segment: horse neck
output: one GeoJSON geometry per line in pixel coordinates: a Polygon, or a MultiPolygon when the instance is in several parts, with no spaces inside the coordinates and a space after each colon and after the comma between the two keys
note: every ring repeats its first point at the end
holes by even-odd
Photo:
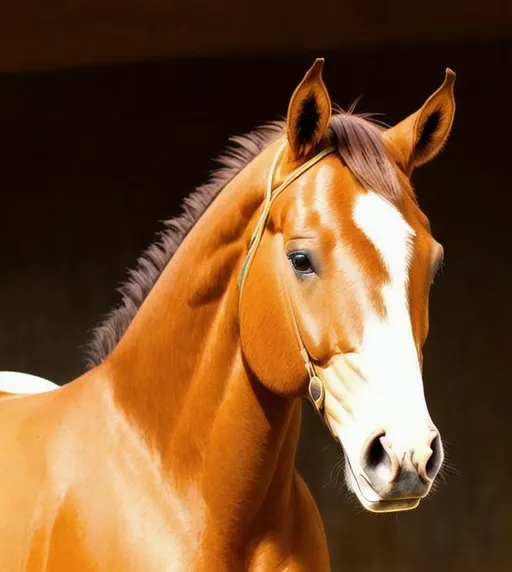
{"type": "Polygon", "coordinates": [[[120,342],[107,361],[116,402],[159,460],[162,472],[176,490],[199,492],[216,524],[215,529],[235,538],[258,526],[258,514],[283,515],[289,498],[300,423],[300,402],[279,398],[263,387],[247,368],[242,355],[238,325],[238,272],[246,251],[246,227],[263,198],[265,164],[272,160],[272,152],[264,152],[221,192],[184,241],[164,271],[120,342]]]}

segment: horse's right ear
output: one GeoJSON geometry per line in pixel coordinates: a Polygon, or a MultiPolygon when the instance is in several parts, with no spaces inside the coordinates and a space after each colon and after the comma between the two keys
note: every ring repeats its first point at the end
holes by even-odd
{"type": "Polygon", "coordinates": [[[327,130],[331,116],[331,100],[322,78],[322,71],[324,62],[324,58],[319,58],[314,63],[294,92],[289,103],[287,119],[287,138],[295,160],[298,160],[311,153],[324,136],[327,130]]]}

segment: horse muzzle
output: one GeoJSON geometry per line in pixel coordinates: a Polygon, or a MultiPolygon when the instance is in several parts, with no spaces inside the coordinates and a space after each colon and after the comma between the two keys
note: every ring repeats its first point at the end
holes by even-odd
{"type": "Polygon", "coordinates": [[[443,462],[443,448],[440,434],[430,420],[422,392],[411,391],[398,395],[381,384],[373,384],[362,375],[354,360],[341,355],[335,357],[326,368],[315,367],[316,375],[322,385],[323,417],[332,434],[342,445],[345,453],[347,482],[364,507],[373,512],[385,512],[414,509],[429,492],[443,462]]]}

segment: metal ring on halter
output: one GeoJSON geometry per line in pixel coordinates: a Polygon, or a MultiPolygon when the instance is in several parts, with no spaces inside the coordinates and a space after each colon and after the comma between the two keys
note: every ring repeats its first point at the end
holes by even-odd
{"type": "MultiPolygon", "coordinates": [[[[251,264],[262,238],[273,203],[287,187],[304,173],[323,159],[337,150],[333,147],[328,147],[288,175],[285,179],[276,189],[272,190],[273,179],[278,162],[286,146],[286,142],[281,145],[274,158],[269,174],[264,205],[249,244],[249,249],[242,266],[239,278],[239,286],[240,290],[239,305],[241,305],[243,288],[251,264]]],[[[300,350],[309,379],[308,388],[308,394],[309,400],[323,419],[323,409],[325,397],[325,391],[323,383],[317,375],[312,361],[302,339],[287,287],[286,287],[287,300],[300,350]]]]}
{"type": "Polygon", "coordinates": [[[310,377],[309,386],[308,385],[309,395],[310,399],[318,412],[322,412],[324,403],[325,396],[325,392],[323,384],[319,378],[315,375],[310,377]]]}

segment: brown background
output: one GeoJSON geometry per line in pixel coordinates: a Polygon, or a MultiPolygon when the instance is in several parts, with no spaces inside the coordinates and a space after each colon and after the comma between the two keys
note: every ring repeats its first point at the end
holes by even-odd
{"type": "MultiPolygon", "coordinates": [[[[206,12],[199,26],[173,38],[182,52],[167,45],[158,53],[152,49],[158,40],[148,40],[145,51],[137,43],[108,43],[102,32],[95,43],[82,12],[66,15],[86,34],[66,44],[72,28],[55,33],[53,44],[43,46],[51,17],[32,9],[24,29],[15,18],[9,35],[1,40],[0,66],[23,73],[0,76],[0,369],[23,370],[64,383],[83,371],[80,347],[88,340],[88,330],[119,300],[114,289],[159,228],[157,221],[178,213],[181,199],[206,178],[214,157],[226,145],[227,137],[284,114],[290,93],[316,55],[327,55],[326,80],[335,101],[344,106],[363,93],[360,110],[385,112],[385,120],[394,122],[416,109],[441,81],[447,64],[457,71],[457,116],[453,134],[445,153],[413,177],[421,202],[446,253],[446,267],[432,291],[430,338],[426,350],[425,383],[430,410],[446,441],[456,471],[448,475],[436,494],[412,513],[376,517],[363,512],[336,487],[333,470],[339,452],[318,420],[307,409],[298,463],[320,506],[327,530],[334,569],[360,572],[505,571],[512,569],[510,406],[512,397],[509,358],[511,270],[510,101],[511,43],[478,40],[506,37],[512,29],[506,26],[506,9],[477,13],[470,2],[465,12],[439,11],[434,19],[432,2],[425,17],[398,21],[383,29],[400,4],[382,4],[377,14],[364,11],[361,2],[343,14],[351,26],[340,25],[337,39],[332,18],[327,18],[324,38],[314,26],[314,39],[304,35],[304,17],[298,39],[291,28],[259,20],[260,34],[251,27],[249,11],[238,23],[247,33],[218,34],[213,25],[208,36],[206,12]],[[31,69],[74,65],[96,61],[128,60],[191,54],[192,37],[202,57],[27,73],[31,69]],[[415,30],[429,46],[414,45],[415,30]],[[387,46],[394,30],[401,46],[387,46]],[[355,38],[363,26],[367,39],[355,38]],[[204,57],[220,51],[223,57],[204,57]]],[[[137,12],[135,8],[101,21],[116,40],[137,12]]],[[[294,23],[283,7],[279,22],[294,23]]],[[[333,4],[326,2],[325,9],[332,17],[333,4]]]]}
{"type": "Polygon", "coordinates": [[[415,0],[297,0],[259,0],[255,2],[240,0],[41,0],[12,0],[3,4],[0,10],[0,70],[12,71],[95,64],[99,62],[136,61],[158,58],[237,54],[285,53],[312,50],[335,50],[368,46],[435,44],[450,42],[493,41],[512,39],[512,3],[508,0],[430,0],[426,3],[415,0]]]}

